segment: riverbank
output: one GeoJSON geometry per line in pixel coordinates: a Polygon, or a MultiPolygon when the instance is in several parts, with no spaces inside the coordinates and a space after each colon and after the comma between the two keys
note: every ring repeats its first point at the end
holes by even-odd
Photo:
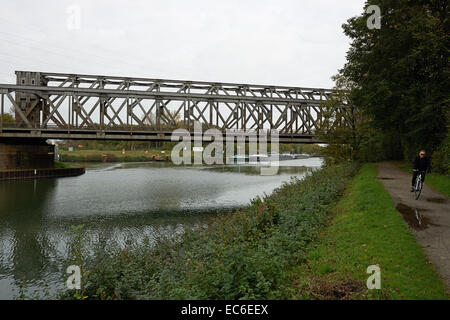
{"type": "MultiPolygon", "coordinates": [[[[118,150],[110,149],[112,150],[94,149],[75,149],[71,151],[59,149],[60,162],[74,162],[78,163],[91,162],[104,162],[113,163],[118,162],[122,163],[131,162],[167,161],[170,162],[172,146],[164,146],[158,149],[138,150],[118,150]]],[[[297,151],[307,153],[311,157],[321,157],[320,147],[316,146],[309,146],[307,145],[300,148],[296,147],[291,149],[287,149],[287,151],[280,150],[280,152],[285,152],[294,154],[297,151]]],[[[283,158],[280,154],[280,160],[293,159],[289,157],[283,158]]],[[[191,153],[191,160],[194,161],[194,150],[191,153]]],[[[248,154],[248,146],[246,146],[246,154],[248,154]]]]}
{"type": "Polygon", "coordinates": [[[343,166],[329,167],[314,171],[302,180],[295,179],[279,188],[263,199],[255,199],[252,204],[242,209],[215,217],[194,229],[186,229],[182,235],[176,238],[158,238],[139,244],[129,244],[124,249],[114,247],[110,244],[95,245],[84,243],[82,231],[78,230],[72,241],[70,258],[64,265],[76,264],[82,267],[83,285],[81,290],[64,292],[61,298],[114,299],[281,299],[289,296],[290,288],[288,280],[289,272],[295,265],[306,261],[307,253],[312,247],[321,229],[325,226],[327,217],[335,201],[343,191],[347,182],[356,170],[355,166],[347,164],[343,166]],[[87,256],[85,252],[95,252],[87,256]]]}
{"type": "Polygon", "coordinates": [[[170,157],[170,151],[163,150],[135,151],[127,151],[123,153],[119,150],[112,150],[108,151],[98,150],[75,150],[71,152],[67,151],[59,151],[60,161],[65,162],[112,162],[110,163],[119,162],[138,162],[161,161],[169,161],[170,157]]]}
{"type": "Polygon", "coordinates": [[[333,210],[333,215],[329,226],[322,233],[317,247],[309,253],[306,264],[301,264],[292,272],[293,286],[292,299],[448,299],[443,283],[437,275],[434,267],[427,260],[423,250],[407,227],[400,214],[394,207],[393,201],[381,183],[376,179],[377,171],[374,164],[365,164],[346,190],[344,195],[333,210]],[[368,290],[365,285],[368,277],[366,270],[370,265],[378,265],[381,270],[381,290],[368,290]]]}

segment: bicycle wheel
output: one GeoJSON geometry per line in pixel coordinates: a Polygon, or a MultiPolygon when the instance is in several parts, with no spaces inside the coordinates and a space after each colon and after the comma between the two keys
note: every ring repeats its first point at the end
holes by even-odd
{"type": "Polygon", "coordinates": [[[416,180],[415,193],[414,191],[415,196],[415,200],[417,200],[419,197],[421,193],[422,189],[422,184],[423,186],[421,176],[419,175],[416,180]]]}

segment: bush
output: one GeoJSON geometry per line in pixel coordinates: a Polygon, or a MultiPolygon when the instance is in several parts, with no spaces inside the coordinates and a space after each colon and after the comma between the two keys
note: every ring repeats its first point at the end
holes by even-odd
{"type": "Polygon", "coordinates": [[[3,117],[3,122],[6,123],[14,123],[15,121],[14,117],[12,116],[14,115],[8,114],[4,114],[3,117]]]}
{"type": "Polygon", "coordinates": [[[450,174],[450,133],[448,133],[446,137],[438,149],[432,155],[432,168],[433,172],[441,174],[448,175],[450,174]]]}

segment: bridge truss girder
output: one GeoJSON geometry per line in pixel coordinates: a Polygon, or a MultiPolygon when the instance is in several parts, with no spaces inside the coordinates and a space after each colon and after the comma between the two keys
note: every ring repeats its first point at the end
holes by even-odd
{"type": "Polygon", "coordinates": [[[0,136],[35,136],[66,139],[110,139],[133,140],[170,140],[171,131],[178,128],[184,128],[193,133],[194,122],[200,122],[204,130],[214,128],[224,132],[228,130],[278,130],[281,142],[321,142],[315,131],[324,119],[325,113],[321,103],[329,99],[332,90],[305,88],[191,81],[80,75],[53,73],[36,73],[39,78],[35,85],[22,84],[20,79],[30,73],[19,71],[17,85],[0,85],[0,92],[2,104],[1,114],[4,113],[4,100],[11,102],[16,114],[16,122],[14,126],[1,122],[0,136]]]}

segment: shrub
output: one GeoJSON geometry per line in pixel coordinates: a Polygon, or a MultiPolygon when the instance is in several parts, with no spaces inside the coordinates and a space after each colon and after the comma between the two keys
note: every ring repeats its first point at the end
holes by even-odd
{"type": "Polygon", "coordinates": [[[438,149],[432,155],[432,166],[433,172],[439,173],[440,174],[449,175],[450,173],[450,133],[448,133],[446,137],[438,149]]]}

